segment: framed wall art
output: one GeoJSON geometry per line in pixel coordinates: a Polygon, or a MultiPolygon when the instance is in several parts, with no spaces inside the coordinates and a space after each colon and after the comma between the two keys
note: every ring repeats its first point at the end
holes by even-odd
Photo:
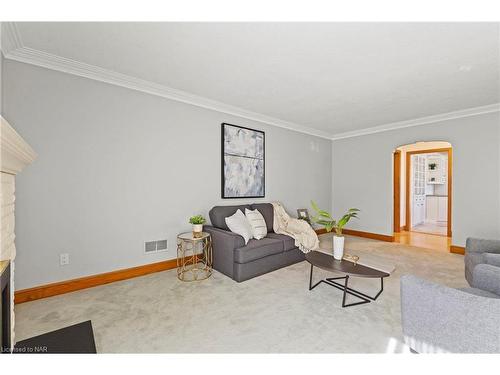
{"type": "Polygon", "coordinates": [[[222,147],[221,162],[221,175],[222,179],[221,184],[221,197],[225,199],[236,198],[260,198],[265,196],[265,133],[259,130],[247,128],[225,123],[221,123],[221,143],[222,147]]]}

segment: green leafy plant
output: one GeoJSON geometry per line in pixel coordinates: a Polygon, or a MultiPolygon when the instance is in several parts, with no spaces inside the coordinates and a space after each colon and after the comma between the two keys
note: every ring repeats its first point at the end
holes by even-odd
{"type": "Polygon", "coordinates": [[[333,218],[329,212],[320,209],[314,201],[311,202],[312,207],[316,213],[316,215],[312,217],[312,221],[318,224],[323,225],[326,231],[331,232],[334,228],[337,235],[341,237],[343,227],[348,223],[351,218],[357,218],[357,214],[360,210],[356,208],[350,208],[338,221],[333,218]]]}
{"type": "Polygon", "coordinates": [[[204,224],[206,222],[205,218],[201,215],[196,215],[194,216],[193,216],[189,219],[189,223],[192,224],[196,225],[197,224],[204,224]]]}

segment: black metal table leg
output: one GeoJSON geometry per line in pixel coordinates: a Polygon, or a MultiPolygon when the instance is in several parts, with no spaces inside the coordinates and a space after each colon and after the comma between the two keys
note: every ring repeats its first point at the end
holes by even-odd
{"type": "MultiPolygon", "coordinates": [[[[353,293],[359,297],[363,297],[368,299],[372,301],[375,301],[380,295],[383,291],[383,278],[380,278],[381,282],[381,287],[377,294],[373,297],[352,288],[347,287],[346,286],[348,292],[352,292],[353,293]]],[[[345,286],[341,284],[334,281],[332,280],[336,280],[340,278],[327,278],[326,280],[332,283],[329,285],[334,286],[332,284],[336,284],[336,287],[340,289],[344,287],[345,287],[345,286]]]]}
{"type": "Polygon", "coordinates": [[[350,276],[346,275],[344,285],[343,292],[342,307],[344,307],[346,306],[345,302],[346,300],[348,284],[349,277],[350,276]]]}
{"type": "Polygon", "coordinates": [[[309,289],[310,291],[312,288],[312,282],[313,268],[313,264],[311,264],[310,271],[309,289]]]}
{"type": "Polygon", "coordinates": [[[380,278],[381,285],[380,288],[379,292],[371,299],[375,301],[380,295],[383,291],[384,287],[383,282],[383,278],[380,278]]]}
{"type": "Polygon", "coordinates": [[[311,265],[310,274],[309,286],[309,290],[311,290],[313,289],[322,282],[324,282],[324,280],[320,280],[320,281],[313,285],[312,284],[313,267],[312,263],[311,265]]]}
{"type": "Polygon", "coordinates": [[[347,307],[369,303],[376,300],[380,295],[383,291],[383,278],[380,278],[381,285],[379,290],[377,294],[373,297],[367,295],[363,293],[348,286],[349,275],[343,276],[344,277],[327,278],[323,280],[318,281],[316,284],[312,285],[313,264],[311,264],[310,276],[309,285],[309,290],[311,290],[321,283],[327,284],[343,291],[342,307],[347,307]],[[351,303],[346,303],[347,294],[354,296],[362,301],[351,303]],[[345,280],[343,284],[337,282],[334,280],[341,280],[341,279],[345,280]]]}

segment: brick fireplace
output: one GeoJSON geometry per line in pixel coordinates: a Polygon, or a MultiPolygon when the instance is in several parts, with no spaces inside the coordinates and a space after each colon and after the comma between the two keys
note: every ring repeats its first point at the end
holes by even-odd
{"type": "Polygon", "coordinates": [[[2,351],[9,351],[14,347],[15,339],[14,330],[15,326],[14,307],[14,279],[16,250],[15,245],[15,176],[25,167],[35,159],[36,155],[32,148],[29,146],[4,118],[0,116],[1,127],[0,132],[1,147],[0,164],[0,207],[1,211],[0,220],[1,220],[0,247],[1,293],[2,298],[0,311],[2,351]]]}

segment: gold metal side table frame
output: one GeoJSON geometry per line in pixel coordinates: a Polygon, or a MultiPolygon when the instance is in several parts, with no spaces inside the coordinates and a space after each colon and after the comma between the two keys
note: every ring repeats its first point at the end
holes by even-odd
{"type": "Polygon", "coordinates": [[[177,235],[177,275],[179,280],[184,281],[200,281],[206,279],[211,276],[213,268],[212,267],[212,241],[209,233],[203,232],[200,237],[194,237],[192,232],[188,232],[177,235]]]}

